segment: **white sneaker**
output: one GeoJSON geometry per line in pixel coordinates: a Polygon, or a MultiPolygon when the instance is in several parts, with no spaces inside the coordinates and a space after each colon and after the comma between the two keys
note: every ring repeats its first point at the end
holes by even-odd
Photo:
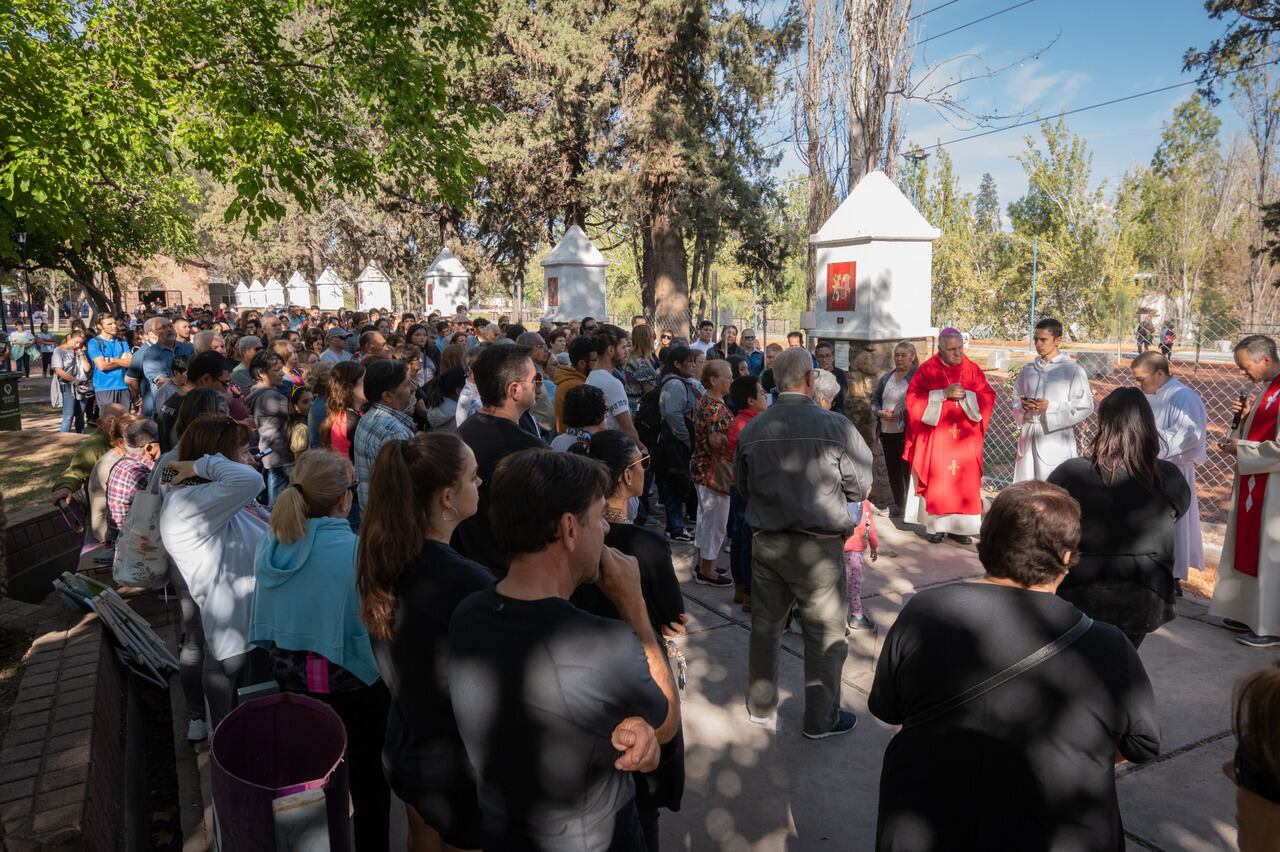
{"type": "Polygon", "coordinates": [[[207,739],[208,735],[208,728],[204,719],[189,720],[186,738],[188,742],[196,743],[207,739]]]}

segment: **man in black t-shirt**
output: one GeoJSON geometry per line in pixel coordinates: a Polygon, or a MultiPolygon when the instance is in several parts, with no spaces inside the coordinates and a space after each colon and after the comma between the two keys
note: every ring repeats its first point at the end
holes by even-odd
{"type": "Polygon", "coordinates": [[[606,476],[601,465],[576,455],[530,449],[510,456],[497,467],[490,496],[490,510],[499,546],[512,557],[508,574],[492,589],[471,594],[455,611],[450,627],[448,682],[459,730],[477,775],[487,852],[598,850],[640,852],[646,848],[636,807],[632,771],[651,772],[658,766],[659,746],[674,737],[680,725],[678,698],[665,655],[649,620],[634,559],[603,545],[606,476]],[[602,618],[578,609],[567,599],[576,587],[594,582],[616,607],[622,620],[602,618]]]}
{"type": "Polygon", "coordinates": [[[488,509],[490,481],[499,462],[509,454],[524,449],[546,447],[545,442],[519,426],[521,419],[534,403],[536,396],[536,371],[529,349],[522,346],[503,345],[487,347],[477,358],[472,367],[473,378],[483,406],[480,412],[469,417],[458,430],[459,435],[475,454],[480,481],[478,512],[458,526],[453,539],[453,547],[467,557],[486,566],[499,578],[506,574],[507,557],[497,545],[490,524],[488,509]]]}

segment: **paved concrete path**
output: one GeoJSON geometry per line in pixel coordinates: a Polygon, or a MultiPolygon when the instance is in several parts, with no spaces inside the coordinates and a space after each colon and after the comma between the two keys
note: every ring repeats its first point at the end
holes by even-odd
{"type": "MultiPolygon", "coordinates": [[[[858,727],[849,735],[816,743],[802,738],[803,668],[800,637],[787,634],[780,659],[781,731],[775,734],[749,723],[745,713],[746,656],[751,617],[732,604],[732,592],[692,583],[693,548],[678,546],[677,561],[690,618],[689,633],[681,642],[689,662],[689,683],[683,700],[687,785],[682,811],[662,814],[662,845],[665,850],[872,850],[882,754],[897,728],[882,724],[866,711],[866,700],[882,639],[907,600],[921,588],[982,576],[975,549],[949,543],[933,546],[909,529],[897,530],[887,519],[877,518],[882,544],[881,559],[867,570],[863,604],[879,626],[878,632],[854,632],[843,675],[845,705],[859,714],[858,727]]],[[[1179,618],[1148,638],[1139,651],[1161,704],[1163,755],[1148,765],[1121,767],[1118,788],[1130,849],[1203,850],[1235,849],[1234,790],[1219,769],[1234,750],[1229,717],[1231,689],[1241,675],[1269,664],[1275,655],[1242,646],[1205,614],[1207,602],[1182,601],[1179,618]]]]}

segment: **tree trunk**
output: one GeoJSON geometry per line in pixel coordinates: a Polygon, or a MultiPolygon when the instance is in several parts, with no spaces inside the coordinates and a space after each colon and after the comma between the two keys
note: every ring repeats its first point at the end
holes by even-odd
{"type": "Polygon", "coordinates": [[[687,335],[689,331],[689,284],[687,276],[687,257],[682,231],[676,220],[674,204],[662,187],[658,186],[650,190],[649,207],[644,238],[644,280],[646,292],[652,293],[658,329],[672,330],[678,335],[687,335]]]}

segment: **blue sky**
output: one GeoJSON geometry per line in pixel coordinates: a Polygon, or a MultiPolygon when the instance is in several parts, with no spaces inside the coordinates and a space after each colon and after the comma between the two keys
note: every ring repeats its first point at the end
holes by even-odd
{"type": "MultiPolygon", "coordinates": [[[[1204,47],[1222,32],[1228,22],[1210,20],[1198,0],[1037,0],[1027,5],[916,47],[916,71],[961,54],[975,58],[947,64],[932,76],[936,80],[981,69],[982,65],[1003,67],[1057,39],[1039,58],[1027,60],[994,77],[967,82],[958,94],[974,112],[1027,113],[1030,119],[1192,79],[1181,71],[1183,54],[1190,46],[1204,47]]],[[[1191,86],[1067,117],[1069,129],[1085,138],[1092,153],[1094,182],[1106,180],[1111,188],[1131,165],[1148,163],[1173,107],[1194,92],[1191,86]]],[[[975,191],[984,171],[994,175],[1003,206],[1024,193],[1027,184],[1018,163],[1009,156],[1023,149],[1025,134],[1040,135],[1033,126],[947,146],[964,190],[975,191]]],[[[1020,0],[959,0],[915,21],[921,40],[1013,5],[1020,0]]],[[[976,131],[953,117],[950,123],[928,104],[913,103],[907,118],[907,139],[925,145],[952,140],[976,131]]],[[[1224,100],[1217,112],[1224,122],[1223,135],[1229,137],[1240,124],[1229,102],[1224,100]]],[[[789,145],[779,172],[803,171],[793,146],[789,145]]],[[[913,15],[943,4],[946,0],[916,0],[913,15]]],[[[776,128],[780,134],[790,132],[790,110],[776,128]]]]}

